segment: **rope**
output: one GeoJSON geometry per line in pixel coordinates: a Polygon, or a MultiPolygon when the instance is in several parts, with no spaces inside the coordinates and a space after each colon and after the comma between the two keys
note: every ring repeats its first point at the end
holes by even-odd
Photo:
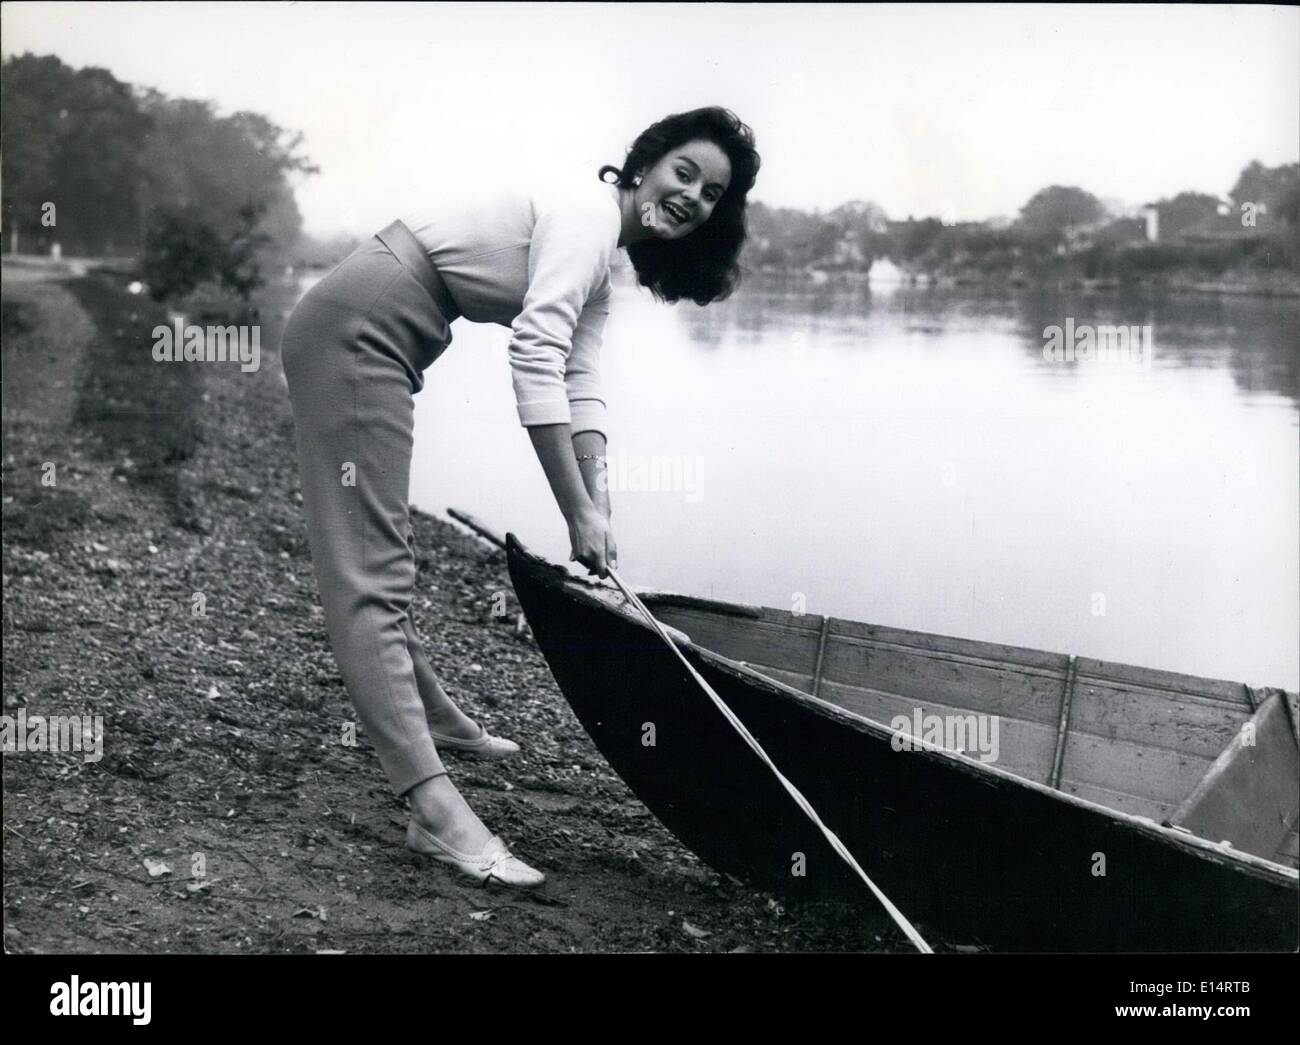
{"type": "Polygon", "coordinates": [[[835,852],[854,870],[875,896],[901,930],[921,953],[933,953],[930,947],[904,915],[875,884],[832,830],[825,825],[815,810],[794,784],[783,775],[753,736],[709,684],[687,660],[665,631],[663,627],[625,583],[613,568],[609,568],[609,576],[614,580],[625,596],[645,617],[710,698],[724,717],[772,772],[800,808],[822,833],[835,852]]]}

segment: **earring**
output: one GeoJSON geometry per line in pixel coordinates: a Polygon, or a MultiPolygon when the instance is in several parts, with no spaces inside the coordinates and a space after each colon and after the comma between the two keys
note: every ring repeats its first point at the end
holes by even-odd
{"type": "Polygon", "coordinates": [[[635,175],[633,179],[632,183],[634,187],[639,186],[642,181],[642,177],[639,175],[635,175]]]}

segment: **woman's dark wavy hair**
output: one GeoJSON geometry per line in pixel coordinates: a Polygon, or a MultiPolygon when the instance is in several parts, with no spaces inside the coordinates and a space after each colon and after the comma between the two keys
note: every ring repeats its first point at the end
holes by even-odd
{"type": "Polygon", "coordinates": [[[670,115],[650,126],[637,137],[628,152],[622,170],[606,165],[598,173],[603,181],[608,171],[618,175],[615,185],[631,189],[636,172],[649,169],[671,150],[694,140],[713,142],[727,155],[731,165],[731,180],[706,222],[678,241],[651,239],[628,245],[627,250],[641,285],[649,288],[657,299],[673,303],[684,297],[702,306],[729,296],[740,283],[741,271],[737,259],[746,237],[745,211],[748,192],[753,188],[760,165],[752,130],[728,109],[712,106],[670,115]]]}

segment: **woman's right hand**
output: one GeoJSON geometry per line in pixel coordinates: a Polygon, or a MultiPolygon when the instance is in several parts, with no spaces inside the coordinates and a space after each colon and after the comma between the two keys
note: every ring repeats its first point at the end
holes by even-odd
{"type": "Polygon", "coordinates": [[[617,568],[617,547],[611,524],[607,518],[593,506],[580,512],[567,520],[571,544],[571,559],[579,562],[591,572],[602,578],[607,577],[609,567],[617,568]]]}

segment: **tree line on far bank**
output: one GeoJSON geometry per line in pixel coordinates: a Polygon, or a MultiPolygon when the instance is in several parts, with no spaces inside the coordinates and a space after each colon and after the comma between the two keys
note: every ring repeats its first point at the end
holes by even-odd
{"type": "Polygon", "coordinates": [[[1012,220],[956,223],[932,217],[891,220],[877,204],[856,200],[824,213],[751,204],[744,262],[752,269],[784,272],[809,270],[867,272],[876,259],[886,258],[909,274],[933,277],[998,277],[1029,281],[1067,276],[1089,279],[1119,279],[1185,272],[1203,277],[1300,272],[1300,238],[1297,215],[1300,204],[1300,163],[1270,168],[1253,161],[1242,171],[1227,198],[1189,191],[1145,205],[1137,214],[1115,214],[1096,196],[1077,186],[1050,186],[1036,193],[1012,220]]]}

